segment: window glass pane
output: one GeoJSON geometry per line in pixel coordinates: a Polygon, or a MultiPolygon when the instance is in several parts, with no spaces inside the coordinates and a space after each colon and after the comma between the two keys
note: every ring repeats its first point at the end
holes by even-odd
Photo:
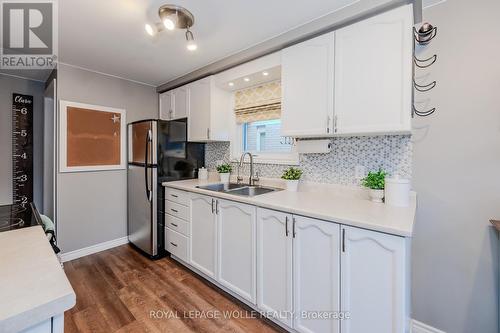
{"type": "Polygon", "coordinates": [[[269,120],[246,123],[243,126],[243,134],[244,150],[246,151],[275,153],[284,152],[290,152],[292,148],[290,144],[285,144],[285,139],[280,136],[281,122],[280,118],[273,120],[269,120]]]}

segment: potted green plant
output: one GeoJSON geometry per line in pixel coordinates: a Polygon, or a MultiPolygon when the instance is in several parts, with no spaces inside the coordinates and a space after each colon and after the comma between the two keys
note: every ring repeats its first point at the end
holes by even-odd
{"type": "Polygon", "coordinates": [[[219,174],[221,182],[225,183],[229,183],[230,175],[230,174],[232,170],[232,166],[228,163],[223,163],[225,164],[221,164],[216,167],[217,171],[219,174]]]}
{"type": "Polygon", "coordinates": [[[298,168],[291,167],[287,169],[286,169],[281,177],[281,178],[285,180],[287,190],[296,192],[298,188],[298,184],[303,172],[302,170],[298,168]]]}
{"type": "Polygon", "coordinates": [[[383,202],[384,194],[385,182],[385,178],[387,174],[384,170],[380,169],[377,171],[369,172],[367,176],[362,179],[362,185],[370,189],[369,195],[370,194],[371,201],[379,203],[383,202]]]}

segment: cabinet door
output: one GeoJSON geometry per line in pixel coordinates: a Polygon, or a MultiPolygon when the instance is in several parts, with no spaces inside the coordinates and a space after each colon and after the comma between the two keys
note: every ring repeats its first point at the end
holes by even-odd
{"type": "Polygon", "coordinates": [[[293,243],[293,277],[294,313],[299,314],[305,313],[309,316],[295,316],[294,329],[300,332],[309,333],[339,333],[340,321],[334,318],[326,319],[320,316],[326,314],[331,315],[340,311],[340,228],[338,224],[297,216],[293,216],[293,225],[295,237],[293,243]]]}
{"type": "Polygon", "coordinates": [[[194,82],[189,85],[189,101],[190,109],[189,107],[188,136],[188,141],[205,141],[210,140],[210,108],[211,104],[210,93],[210,78],[206,78],[194,82]]]}
{"type": "Polygon", "coordinates": [[[220,283],[254,304],[256,303],[256,207],[235,202],[217,199],[216,207],[218,223],[218,274],[217,279],[220,283]]]}
{"type": "Polygon", "coordinates": [[[215,200],[208,196],[193,194],[190,201],[191,214],[190,225],[190,232],[191,236],[189,256],[191,265],[207,275],[215,279],[216,265],[216,249],[217,225],[214,212],[215,200]]]}
{"type": "Polygon", "coordinates": [[[335,44],[335,109],[337,134],[359,134],[405,132],[411,131],[412,48],[413,38],[412,34],[413,18],[411,5],[406,5],[336,31],[335,44]]]}
{"type": "Polygon", "coordinates": [[[287,48],[282,51],[282,110],[281,119],[282,123],[281,134],[285,136],[305,137],[310,136],[327,135],[331,133],[332,129],[333,106],[334,56],[334,33],[332,32],[287,48]]]}
{"type": "Polygon", "coordinates": [[[257,215],[257,300],[259,309],[269,313],[273,313],[276,319],[281,321],[291,327],[292,323],[292,254],[291,215],[275,211],[259,208],[257,215]]]}
{"type": "Polygon", "coordinates": [[[174,99],[172,91],[168,91],[161,94],[160,95],[160,99],[159,103],[160,107],[160,116],[159,114],[160,119],[165,120],[171,120],[173,116],[174,99]]]}
{"type": "Polygon", "coordinates": [[[405,280],[406,276],[405,261],[405,238],[352,227],[342,226],[342,230],[344,242],[341,257],[341,297],[342,310],[348,312],[350,319],[341,321],[341,333],[397,333],[406,332],[406,299],[405,280]]]}
{"type": "Polygon", "coordinates": [[[188,89],[187,85],[182,87],[178,88],[173,91],[174,97],[174,102],[175,104],[173,110],[173,119],[177,119],[184,118],[188,117],[188,107],[189,103],[188,98],[188,89]]]}

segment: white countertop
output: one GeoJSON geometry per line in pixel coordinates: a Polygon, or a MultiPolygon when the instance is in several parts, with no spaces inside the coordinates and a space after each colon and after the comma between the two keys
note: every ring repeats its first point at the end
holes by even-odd
{"type": "Polygon", "coordinates": [[[0,235],[0,332],[16,332],[40,323],[73,307],[76,301],[76,296],[58,260],[51,247],[41,226],[35,226],[1,233],[0,235]]]}
{"type": "Polygon", "coordinates": [[[410,207],[395,207],[384,204],[369,201],[365,195],[361,194],[363,190],[356,190],[346,186],[301,184],[298,192],[278,191],[251,197],[238,196],[225,193],[200,189],[196,187],[218,182],[219,181],[195,179],[162,183],[163,186],[207,195],[220,198],[254,205],[260,207],[272,209],[338,223],[396,235],[406,237],[412,236],[416,210],[416,194],[412,191],[410,207]]]}

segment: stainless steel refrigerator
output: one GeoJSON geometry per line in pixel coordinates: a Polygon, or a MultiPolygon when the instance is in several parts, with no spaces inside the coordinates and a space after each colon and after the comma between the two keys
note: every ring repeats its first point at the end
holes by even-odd
{"type": "Polygon", "coordinates": [[[169,121],[155,120],[147,120],[139,121],[128,124],[128,167],[127,171],[128,191],[128,238],[133,245],[146,255],[152,258],[158,258],[167,254],[164,245],[164,189],[161,182],[197,178],[198,168],[203,167],[205,158],[205,146],[201,143],[187,143],[187,118],[169,121]]]}

